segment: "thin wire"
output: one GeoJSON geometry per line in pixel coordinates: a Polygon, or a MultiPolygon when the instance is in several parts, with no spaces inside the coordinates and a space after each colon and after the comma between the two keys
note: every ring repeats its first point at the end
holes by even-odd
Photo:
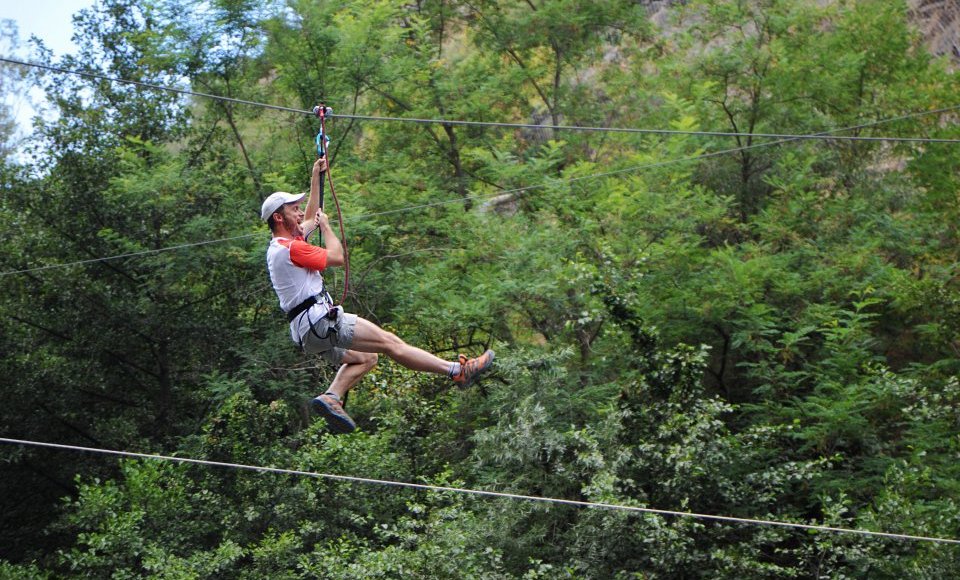
{"type": "Polygon", "coordinates": [[[198,96],[223,101],[301,114],[313,114],[311,111],[239,99],[195,91],[137,81],[95,73],[67,69],[50,65],[35,63],[0,57],[0,62],[42,69],[54,72],[81,76],[87,78],[134,85],[144,88],[160,90],[188,96],[198,96]]]}
{"type": "MultiPolygon", "coordinates": [[[[74,266],[176,250],[201,245],[218,243],[255,237],[262,234],[248,234],[244,235],[190,243],[163,248],[71,262],[4,272],[0,272],[0,278],[10,275],[36,272],[51,269],[74,266]]],[[[450,199],[377,212],[357,215],[350,219],[360,220],[410,211],[472,200],[491,199],[498,197],[515,194],[546,187],[551,184],[542,183],[513,189],[450,199]]],[[[571,183],[590,179],[594,179],[647,169],[651,169],[685,161],[696,160],[762,146],[767,144],[762,144],[741,148],[724,150],[691,157],[669,160],[596,174],[570,178],[564,181],[571,183]]]]}
{"type": "Polygon", "coordinates": [[[800,134],[760,133],[658,129],[628,128],[616,127],[532,124],[497,122],[490,122],[421,118],[372,116],[351,114],[334,114],[330,116],[350,119],[376,121],[403,122],[419,124],[440,124],[450,126],[470,126],[524,129],[545,129],[565,131],[620,133],[656,135],[673,135],[727,137],[742,137],[788,139],[819,140],[825,139],[851,141],[911,142],[924,143],[960,143],[960,139],[914,137],[864,136],[850,136],[832,135],[827,133],[800,134]]]}
{"type": "MultiPolygon", "coordinates": [[[[10,271],[0,272],[0,278],[11,275],[29,273],[52,269],[69,267],[124,258],[171,251],[206,244],[212,244],[249,238],[262,234],[247,234],[244,235],[190,243],[163,248],[129,253],[100,258],[87,259],[78,261],[10,271]]],[[[548,186],[550,184],[535,184],[530,186],[484,194],[462,197],[393,209],[354,216],[352,220],[361,220],[426,208],[471,200],[490,199],[497,197],[519,193],[548,186]]],[[[715,155],[724,152],[716,152],[700,156],[678,160],[672,160],[602,173],[570,178],[566,181],[573,182],[610,176],[626,172],[656,167],[682,161],[715,155]]]]}
{"type": "MultiPolygon", "coordinates": [[[[946,143],[960,143],[960,139],[877,136],[871,137],[834,135],[832,131],[801,135],[797,134],[722,132],[683,130],[561,125],[548,125],[423,118],[394,117],[332,113],[329,117],[384,122],[398,122],[420,124],[439,124],[449,126],[467,126],[568,131],[622,133],[656,135],[674,135],[728,137],[745,137],[758,138],[818,140],[827,139],[834,140],[879,142],[946,143]]],[[[0,62],[41,69],[59,73],[76,75],[89,78],[127,84],[189,96],[194,96],[300,114],[314,115],[313,111],[264,103],[137,81],[95,73],[73,70],[55,66],[0,57],[0,62]]],[[[959,107],[944,108],[938,112],[945,112],[959,107]]],[[[933,110],[923,114],[933,114],[933,110]]]]}
{"type": "Polygon", "coordinates": [[[0,437],[0,442],[17,445],[96,453],[142,459],[149,459],[277,474],[301,476],[357,483],[382,485],[440,492],[445,492],[583,507],[701,519],[733,523],[770,526],[905,540],[922,541],[949,544],[960,544],[960,540],[956,539],[884,532],[751,518],[746,518],[632,506],[627,505],[546,497],[445,486],[441,486],[298,470],[216,461],[77,446],[0,437]]]}
{"type": "MultiPolygon", "coordinates": [[[[760,143],[710,152],[682,158],[670,159],[601,173],[559,180],[571,183],[591,179],[595,179],[644,170],[657,168],[684,162],[694,161],[786,143],[798,140],[800,138],[785,138],[777,141],[760,143]]],[[[361,215],[352,219],[361,219],[398,213],[471,200],[486,199],[520,193],[549,186],[549,183],[541,183],[509,190],[504,190],[486,194],[480,194],[428,203],[361,215]]],[[[883,119],[854,126],[838,128],[822,132],[816,135],[827,135],[839,132],[857,130],[920,116],[949,112],[960,109],[960,104],[927,111],[918,111],[891,118],[883,119]]]]}
{"type": "MultiPolygon", "coordinates": [[[[250,238],[263,234],[247,234],[244,235],[190,243],[162,248],[129,253],[99,258],[95,258],[58,264],[52,264],[39,267],[0,272],[0,278],[11,275],[37,272],[52,269],[76,266],[119,259],[182,249],[194,246],[219,243],[250,238]]],[[[496,197],[524,192],[548,186],[550,184],[535,184],[515,189],[455,198],[439,201],[353,216],[352,220],[361,220],[388,215],[471,200],[492,199],[496,197]]],[[[681,160],[674,160],[584,176],[569,178],[568,182],[605,177],[622,173],[665,165],[675,162],[700,158],[695,157],[681,160]]]]}
{"type": "Polygon", "coordinates": [[[262,234],[247,234],[245,235],[196,242],[156,249],[133,252],[106,257],[88,259],[79,261],[59,264],[54,264],[32,268],[2,272],[0,272],[0,277],[17,274],[29,273],[58,268],[81,265],[118,259],[153,254],[197,246],[225,242],[253,237],[262,234]]]}
{"type": "MultiPolygon", "coordinates": [[[[571,178],[565,181],[572,183],[589,179],[594,179],[665,166],[672,164],[698,160],[786,143],[799,139],[789,138],[780,140],[733,148],[680,158],[672,159],[595,174],[571,178]]],[[[471,200],[485,199],[520,193],[549,186],[548,182],[514,189],[445,200],[355,216],[351,219],[364,219],[471,200]]],[[[50,265],[13,271],[0,272],[0,278],[10,275],[78,265],[166,251],[175,250],[197,245],[210,244],[252,237],[260,234],[246,235],[192,243],[158,249],[67,263],[50,265]]],[[[821,135],[861,129],[915,117],[948,112],[960,109],[960,105],[946,107],[927,111],[918,111],[854,126],[839,128],[822,132],[821,135]]]]}
{"type": "MultiPolygon", "coordinates": [[[[565,180],[557,180],[573,183],[585,180],[607,177],[649,169],[654,169],[678,163],[700,160],[750,150],[776,145],[798,140],[794,138],[780,140],[727,149],[681,158],[672,159],[619,169],[601,173],[569,178],[565,180]]],[[[510,195],[547,187],[550,183],[541,183],[509,190],[498,191],[493,193],[462,197],[400,208],[358,216],[359,218],[379,216],[405,212],[414,209],[419,209],[471,200],[484,199],[510,195]]],[[[868,127],[877,124],[898,120],[905,117],[886,120],[854,127],[839,128],[830,131],[845,131],[868,127]]],[[[960,105],[951,108],[960,108],[960,105]]]]}

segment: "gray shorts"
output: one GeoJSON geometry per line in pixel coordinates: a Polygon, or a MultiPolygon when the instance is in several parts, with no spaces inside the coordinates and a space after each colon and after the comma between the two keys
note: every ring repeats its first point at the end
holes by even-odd
{"type": "Polygon", "coordinates": [[[310,331],[306,333],[302,340],[302,346],[305,353],[312,354],[318,354],[326,360],[336,365],[341,364],[345,351],[352,345],[357,321],[357,315],[344,312],[342,306],[337,306],[337,316],[334,320],[324,317],[314,321],[310,331]]]}

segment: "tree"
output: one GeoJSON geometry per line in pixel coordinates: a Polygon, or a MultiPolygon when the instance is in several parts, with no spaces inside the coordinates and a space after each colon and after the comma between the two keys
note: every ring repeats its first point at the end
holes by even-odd
{"type": "MultiPolygon", "coordinates": [[[[23,102],[28,98],[24,89],[25,85],[24,81],[27,71],[23,68],[4,62],[0,67],[0,96],[3,100],[0,104],[0,161],[6,163],[18,146],[17,142],[18,129],[14,102],[23,102]]],[[[16,22],[11,20],[0,20],[0,44],[4,49],[5,54],[14,54],[20,49],[20,44],[16,22]]]]}
{"type": "MultiPolygon", "coordinates": [[[[696,135],[599,135],[332,119],[333,173],[345,214],[353,271],[348,306],[441,355],[498,347],[497,370],[472,391],[455,391],[444,378],[414,374],[384,359],[348,400],[360,432],[335,438],[310,418],[307,402],[335,371],[295,352],[262,270],[265,231],[256,211],[260,192],[304,189],[318,121],[307,116],[173,97],[154,102],[141,90],[74,78],[59,91],[62,120],[41,125],[48,152],[40,165],[3,168],[0,213],[12,227],[1,232],[0,333],[4,434],[307,471],[810,524],[955,538],[957,530],[955,302],[952,182],[952,146],[805,141],[699,158],[731,143],[696,135]]],[[[542,113],[556,123],[744,131],[742,144],[759,145],[756,132],[812,132],[893,117],[885,131],[939,136],[956,133],[945,114],[903,117],[905,112],[942,107],[952,92],[952,76],[920,53],[898,2],[703,1],[677,4],[665,29],[649,35],[636,3],[532,2],[513,6],[428,0],[401,6],[381,1],[268,4],[216,1],[195,15],[183,2],[137,5],[114,1],[77,19],[89,69],[155,82],[191,82],[208,90],[307,110],[320,100],[341,112],[522,122],[542,113]]],[[[349,483],[328,478],[61,454],[15,446],[4,450],[4,517],[33,516],[24,539],[5,543],[0,572],[30,576],[448,577],[949,576],[957,565],[954,547],[349,483]],[[67,495],[58,523],[52,498],[67,495]]]]}

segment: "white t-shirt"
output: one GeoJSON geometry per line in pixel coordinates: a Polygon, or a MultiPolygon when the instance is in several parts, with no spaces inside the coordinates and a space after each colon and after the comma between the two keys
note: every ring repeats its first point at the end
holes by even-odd
{"type": "Polygon", "coordinates": [[[318,302],[290,322],[291,339],[300,344],[303,336],[309,331],[312,323],[326,315],[332,306],[328,301],[321,272],[326,267],[327,255],[326,249],[306,243],[301,236],[294,239],[273,237],[269,245],[266,254],[269,274],[283,311],[288,312],[311,296],[317,296],[318,302]]]}

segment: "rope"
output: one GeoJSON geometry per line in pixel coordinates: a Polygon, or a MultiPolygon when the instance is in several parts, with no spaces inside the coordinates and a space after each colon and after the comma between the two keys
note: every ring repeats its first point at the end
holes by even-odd
{"type": "MultiPolygon", "coordinates": [[[[658,135],[677,135],[723,137],[747,137],[758,138],[820,140],[824,139],[833,140],[879,142],[946,143],[960,143],[960,139],[878,136],[873,137],[833,135],[831,131],[803,135],[795,134],[722,132],[660,129],[626,128],[593,126],[550,125],[423,118],[391,117],[348,114],[330,115],[338,118],[385,122],[399,122],[419,124],[439,124],[449,126],[463,126],[494,127],[518,129],[548,129],[560,131],[605,132],[658,135]]],[[[312,111],[246,100],[132,80],[95,73],[67,69],[55,66],[0,57],[0,62],[41,69],[53,72],[82,76],[88,78],[127,84],[189,96],[194,96],[300,114],[313,115],[312,111]]],[[[960,109],[959,105],[922,113],[927,114],[942,113],[960,109]]]]}
{"type": "Polygon", "coordinates": [[[340,233],[340,239],[344,254],[344,278],[342,294],[340,304],[343,305],[347,297],[349,282],[350,271],[349,264],[349,251],[344,229],[344,221],[338,199],[335,192],[334,183],[328,165],[327,172],[327,176],[331,190],[331,194],[334,200],[340,233]]]}
{"type": "Polygon", "coordinates": [[[398,487],[439,492],[446,492],[562,505],[691,518],[723,522],[797,529],[903,540],[932,542],[946,544],[960,544],[960,540],[956,539],[845,528],[762,519],[728,516],[660,509],[599,502],[592,502],[454,487],[387,480],[253,465],[105,449],[8,438],[0,438],[0,443],[104,454],[141,459],[148,459],[276,474],[300,476],[366,484],[398,487]]]}

